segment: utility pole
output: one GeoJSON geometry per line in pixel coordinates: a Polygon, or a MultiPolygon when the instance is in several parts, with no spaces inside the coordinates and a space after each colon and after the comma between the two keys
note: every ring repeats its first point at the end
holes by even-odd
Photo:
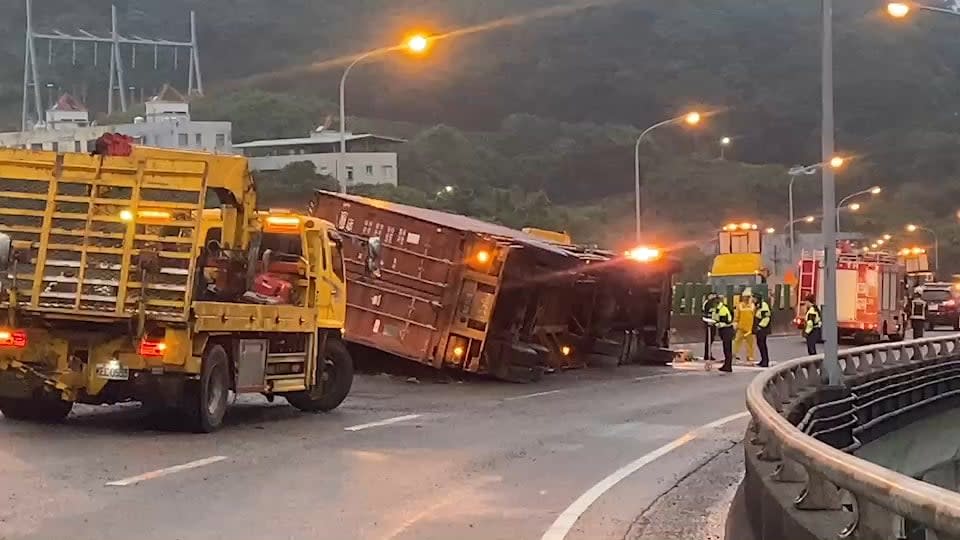
{"type": "Polygon", "coordinates": [[[822,233],[824,241],[824,305],[822,311],[822,333],[824,341],[824,352],[823,367],[829,385],[842,385],[842,373],[838,360],[837,295],[837,269],[836,220],[835,216],[836,206],[834,168],[828,165],[834,155],[834,98],[833,77],[832,0],[822,0],[822,162],[826,165],[821,167],[822,181],[822,201],[824,216],[822,220],[822,233]]]}

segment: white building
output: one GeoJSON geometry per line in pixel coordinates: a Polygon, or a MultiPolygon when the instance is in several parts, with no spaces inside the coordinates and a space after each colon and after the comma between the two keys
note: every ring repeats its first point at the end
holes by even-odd
{"type": "Polygon", "coordinates": [[[253,141],[234,145],[235,149],[249,159],[252,169],[256,171],[275,171],[295,162],[309,161],[315,164],[318,173],[335,177],[344,176],[347,186],[361,184],[385,184],[398,185],[398,164],[396,147],[406,142],[402,139],[370,134],[346,133],[347,151],[344,162],[340,165],[340,132],[319,130],[307,137],[299,138],[253,141]],[[342,174],[337,175],[339,167],[342,174]]]}
{"type": "MultiPolygon", "coordinates": [[[[200,122],[191,120],[189,106],[183,99],[168,99],[169,90],[163,92],[146,103],[146,117],[137,117],[132,124],[96,125],[91,123],[86,109],[69,94],[65,94],[46,114],[46,122],[29,131],[0,133],[0,147],[8,147],[40,150],[85,152],[93,150],[96,139],[106,133],[120,133],[134,138],[141,144],[157,147],[199,150],[228,154],[233,153],[230,122],[200,122]]],[[[181,98],[177,92],[171,91],[181,98]]]]}

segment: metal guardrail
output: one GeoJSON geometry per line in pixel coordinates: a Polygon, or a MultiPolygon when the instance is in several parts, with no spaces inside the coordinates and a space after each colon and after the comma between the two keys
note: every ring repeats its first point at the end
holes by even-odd
{"type": "MultiPolygon", "coordinates": [[[[804,484],[794,503],[796,509],[810,511],[841,510],[845,501],[852,499],[854,504],[849,523],[835,533],[842,538],[897,538],[898,521],[907,519],[936,532],[938,540],[960,539],[960,494],[912,478],[864,460],[807,435],[784,417],[790,406],[803,394],[826,388],[822,354],[789,361],[763,373],[752,382],[747,391],[747,407],[752,416],[751,430],[756,434],[753,443],[761,448],[759,460],[778,462],[773,482],[804,484]]],[[[841,351],[839,357],[845,379],[898,367],[960,356],[960,334],[855,348],[841,351]]]]}

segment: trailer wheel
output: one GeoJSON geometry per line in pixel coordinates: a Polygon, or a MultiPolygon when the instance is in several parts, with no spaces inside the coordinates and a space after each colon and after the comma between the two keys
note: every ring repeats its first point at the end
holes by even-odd
{"type": "Polygon", "coordinates": [[[229,361],[227,353],[221,345],[211,345],[205,352],[202,361],[200,380],[194,385],[187,389],[184,409],[190,430],[200,433],[210,433],[219,429],[222,425],[228,405],[230,382],[229,361]]]}
{"type": "Polygon", "coordinates": [[[337,408],[346,398],[352,387],[354,372],[354,367],[352,359],[344,343],[338,339],[332,338],[327,340],[325,354],[322,360],[324,369],[317,371],[317,380],[313,389],[307,391],[292,393],[285,396],[290,404],[301,411],[313,413],[331,411],[337,408]]]}
{"type": "Polygon", "coordinates": [[[5,398],[0,398],[0,410],[7,419],[48,423],[57,423],[63,421],[72,410],[73,402],[65,401],[52,397],[36,397],[27,399],[5,398]]]}

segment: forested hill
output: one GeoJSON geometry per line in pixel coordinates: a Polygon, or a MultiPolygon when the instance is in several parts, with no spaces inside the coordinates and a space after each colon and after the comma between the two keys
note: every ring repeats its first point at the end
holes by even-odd
{"type": "MultiPolygon", "coordinates": [[[[642,125],[696,102],[730,110],[721,121],[749,140],[751,162],[796,161],[798,147],[810,152],[817,148],[810,135],[816,127],[818,94],[818,0],[673,0],[669,2],[604,0],[599,6],[448,40],[436,46],[429,58],[414,60],[396,57],[359,69],[351,83],[352,112],[365,116],[491,130],[509,113],[522,112],[555,119],[642,125]]],[[[440,33],[562,4],[590,4],[591,0],[369,0],[345,2],[337,0],[117,0],[122,27],[132,34],[186,36],[188,9],[198,10],[203,62],[209,88],[255,74],[284,70],[397,41],[411,27],[440,33]]],[[[867,137],[879,131],[956,123],[956,89],[960,87],[960,34],[956,20],[921,13],[915,20],[891,22],[879,14],[880,0],[847,0],[836,3],[838,107],[841,132],[867,137]]],[[[21,0],[7,0],[0,22],[0,94],[7,124],[19,96],[23,21],[21,0]]],[[[38,28],[104,30],[109,20],[109,0],[34,0],[38,28]]],[[[295,70],[269,84],[273,89],[296,89],[320,99],[333,99],[338,73],[305,74],[295,70]]],[[[141,51],[142,60],[129,82],[135,86],[170,77],[167,71],[155,77],[149,51],[141,51]]],[[[73,66],[61,70],[61,79],[68,79],[73,66]]],[[[67,46],[56,56],[69,61],[67,46]]],[[[108,51],[101,47],[103,67],[108,51]]]]}
{"type": "MultiPolygon", "coordinates": [[[[623,0],[270,0],[116,0],[125,33],[186,37],[188,9],[197,9],[208,101],[198,109],[239,118],[238,137],[297,135],[332,112],[341,68],[309,70],[306,66],[396,42],[411,28],[439,34],[505,18],[512,24],[441,41],[423,59],[396,54],[362,66],[351,77],[349,95],[351,116],[412,123],[409,135],[438,124],[417,136],[404,157],[403,174],[412,186],[427,189],[449,180],[514,187],[568,204],[599,204],[632,191],[631,139],[639,128],[695,105],[719,111],[694,137],[662,132],[645,151],[645,175],[653,190],[681,206],[662,211],[666,220],[716,222],[722,214],[756,212],[774,222],[784,214],[782,167],[756,168],[716,163],[714,141],[723,133],[736,138],[730,157],[743,163],[788,165],[818,160],[819,92],[819,0],[623,0]],[[520,20],[515,16],[563,4],[595,5],[558,16],[520,20]],[[703,190],[723,193],[712,205],[703,190]],[[274,113],[257,107],[284,104],[274,113]]],[[[881,182],[889,191],[860,224],[865,227],[901,227],[897,219],[937,221],[945,228],[954,221],[960,178],[957,150],[960,119],[960,19],[923,13],[901,22],[884,17],[881,0],[846,0],[835,3],[838,146],[863,158],[841,178],[840,193],[881,182]]],[[[17,127],[23,42],[21,0],[6,0],[0,23],[0,126],[17,127]]],[[[109,0],[34,0],[37,28],[104,32],[109,19],[109,0]]],[[[54,50],[55,82],[70,90],[86,79],[91,106],[100,109],[109,51],[101,47],[98,73],[86,62],[73,67],[67,46],[54,50]]],[[[129,70],[128,84],[150,88],[173,79],[170,55],[161,55],[161,71],[153,72],[151,51],[142,51],[138,68],[129,70]]],[[[800,205],[814,207],[818,194],[814,185],[800,188],[800,205]]],[[[37,53],[46,61],[45,45],[37,53]]]]}

